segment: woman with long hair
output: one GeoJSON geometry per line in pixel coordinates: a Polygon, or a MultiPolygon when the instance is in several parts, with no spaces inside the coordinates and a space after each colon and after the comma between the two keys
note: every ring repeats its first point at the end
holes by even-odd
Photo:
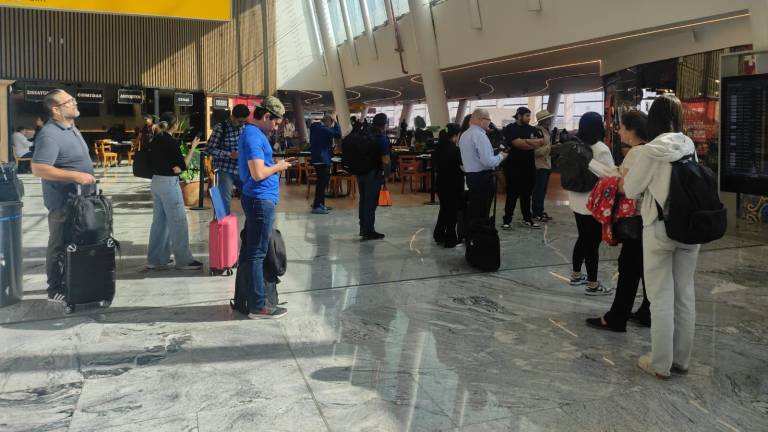
{"type": "Polygon", "coordinates": [[[642,198],[640,213],[643,221],[643,251],[644,275],[651,306],[651,352],[640,357],[637,365],[647,373],[661,379],[668,379],[671,373],[685,374],[688,370],[693,344],[695,321],[695,301],[694,278],[700,246],[684,244],[672,240],[667,236],[665,224],[659,211],[667,206],[668,202],[673,162],[690,155],[695,155],[695,146],[691,139],[682,133],[683,115],[682,106],[678,98],[672,95],[662,95],[653,102],[648,115],[648,134],[651,141],[635,150],[638,154],[632,168],[624,178],[621,184],[627,197],[634,199],[642,198]]]}
{"type": "MultiPolygon", "coordinates": [[[[611,294],[613,289],[602,285],[598,280],[599,247],[602,240],[602,226],[592,215],[586,206],[590,192],[578,192],[568,191],[569,197],[569,205],[574,214],[578,232],[578,237],[573,250],[572,260],[573,270],[570,280],[572,286],[586,285],[585,294],[594,296],[611,294]],[[586,278],[581,272],[582,264],[586,264],[587,274],[586,278]]],[[[606,144],[602,141],[605,135],[604,123],[601,115],[595,112],[587,112],[581,117],[577,137],[592,150],[593,161],[599,162],[610,169],[615,169],[611,153],[606,144]]],[[[590,162],[590,171],[599,176],[604,176],[594,169],[594,165],[590,162]]]]}
{"type": "MultiPolygon", "coordinates": [[[[631,313],[640,280],[644,285],[642,256],[643,254],[642,239],[628,239],[623,242],[618,260],[618,279],[615,297],[610,310],[603,317],[591,318],[586,319],[587,325],[595,328],[625,333],[627,321],[634,316],[641,324],[650,323],[650,315],[649,304],[645,294],[645,285],[643,289],[645,299],[635,315],[631,313]]],[[[647,141],[647,115],[639,110],[632,110],[622,115],[619,133],[621,138],[622,148],[629,148],[619,169],[609,168],[596,161],[592,163],[593,167],[603,166],[600,171],[604,176],[625,176],[635,163],[639,147],[647,141]]],[[[636,203],[639,210],[639,199],[636,203]]]]}
{"type": "Polygon", "coordinates": [[[450,122],[445,128],[440,131],[438,145],[432,156],[433,166],[436,170],[436,188],[440,203],[440,208],[437,221],[433,235],[435,241],[442,244],[447,248],[455,247],[458,243],[457,228],[457,220],[458,214],[464,203],[464,176],[461,166],[461,155],[457,144],[460,131],[460,125],[450,122]]]}
{"type": "Polygon", "coordinates": [[[194,259],[189,244],[189,234],[185,208],[179,182],[179,176],[187,167],[199,142],[199,138],[194,139],[186,157],[182,155],[179,143],[173,135],[178,128],[178,120],[174,113],[166,112],[161,115],[157,127],[159,132],[152,138],[150,157],[153,174],[151,188],[153,200],[153,217],[150,233],[146,269],[165,268],[170,261],[171,252],[173,252],[177,270],[200,270],[204,264],[194,259]]]}

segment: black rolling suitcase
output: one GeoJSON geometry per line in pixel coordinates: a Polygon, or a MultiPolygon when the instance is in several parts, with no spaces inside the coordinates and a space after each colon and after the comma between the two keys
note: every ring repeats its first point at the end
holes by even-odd
{"type": "Polygon", "coordinates": [[[498,232],[495,226],[495,220],[497,199],[496,188],[494,188],[493,207],[493,212],[490,218],[482,220],[469,220],[465,232],[465,260],[472,266],[483,271],[497,271],[500,267],[500,241],[498,232]]]}
{"type": "Polygon", "coordinates": [[[65,252],[63,274],[64,278],[65,314],[73,313],[77,305],[98,303],[101,307],[109,307],[115,295],[116,267],[116,253],[119,249],[119,244],[112,236],[112,202],[99,191],[92,194],[84,195],[79,185],[76,195],[71,198],[68,204],[68,221],[70,232],[69,243],[65,252]]]}
{"type": "Polygon", "coordinates": [[[66,304],[65,309],[66,314],[73,313],[77,305],[98,303],[103,307],[109,307],[115,295],[116,275],[116,256],[117,242],[110,238],[102,243],[90,245],[79,245],[72,243],[67,247],[64,262],[64,277],[66,304]]]}

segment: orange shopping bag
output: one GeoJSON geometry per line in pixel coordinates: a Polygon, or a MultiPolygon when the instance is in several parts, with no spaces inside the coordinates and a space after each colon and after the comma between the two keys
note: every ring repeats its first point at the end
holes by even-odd
{"type": "Polygon", "coordinates": [[[390,193],[386,186],[387,185],[383,185],[381,189],[379,194],[378,205],[381,206],[392,206],[392,201],[390,193]]]}

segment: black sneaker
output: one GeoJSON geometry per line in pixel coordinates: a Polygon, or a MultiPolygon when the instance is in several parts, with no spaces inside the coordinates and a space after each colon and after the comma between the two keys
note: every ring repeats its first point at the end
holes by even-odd
{"type": "Polygon", "coordinates": [[[541,225],[536,222],[532,220],[525,220],[520,222],[522,226],[534,229],[540,229],[541,227],[541,225]]]}
{"type": "Polygon", "coordinates": [[[385,238],[384,234],[373,231],[373,232],[363,235],[362,241],[372,240],[380,240],[385,238]]]}
{"type": "Polygon", "coordinates": [[[644,314],[639,314],[636,312],[630,314],[629,321],[630,321],[642,327],[651,328],[651,317],[644,314]]]}
{"type": "Polygon", "coordinates": [[[176,268],[179,270],[198,270],[202,269],[203,265],[204,264],[196,260],[184,266],[177,266],[176,268]]]}
{"type": "Polygon", "coordinates": [[[255,312],[248,313],[248,319],[277,319],[282,317],[287,314],[287,308],[277,307],[269,308],[265,307],[255,312]]]}
{"type": "Polygon", "coordinates": [[[61,303],[65,301],[66,298],[62,293],[58,292],[48,292],[48,301],[61,303]]]}
{"type": "Polygon", "coordinates": [[[586,324],[587,326],[601,330],[604,330],[616,332],[626,332],[626,328],[618,328],[612,327],[607,324],[603,324],[602,319],[599,317],[595,318],[586,318],[586,324]]]}

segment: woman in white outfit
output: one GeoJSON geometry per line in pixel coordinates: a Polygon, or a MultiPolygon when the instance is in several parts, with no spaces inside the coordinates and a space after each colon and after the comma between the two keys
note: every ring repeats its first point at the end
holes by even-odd
{"type": "Polygon", "coordinates": [[[669,194],[672,163],[695,152],[694,143],[682,131],[683,112],[680,101],[673,95],[664,95],[657,98],[651,106],[648,117],[648,134],[651,142],[632,151],[637,152],[635,164],[623,179],[623,189],[627,197],[634,199],[642,198],[641,211],[643,222],[643,246],[644,274],[648,296],[651,303],[651,333],[652,351],[639,358],[638,365],[642,370],[658,378],[667,379],[671,373],[687,374],[693,344],[695,317],[694,277],[700,246],[684,244],[668,239],[664,222],[660,217],[656,203],[666,208],[669,194]]]}

